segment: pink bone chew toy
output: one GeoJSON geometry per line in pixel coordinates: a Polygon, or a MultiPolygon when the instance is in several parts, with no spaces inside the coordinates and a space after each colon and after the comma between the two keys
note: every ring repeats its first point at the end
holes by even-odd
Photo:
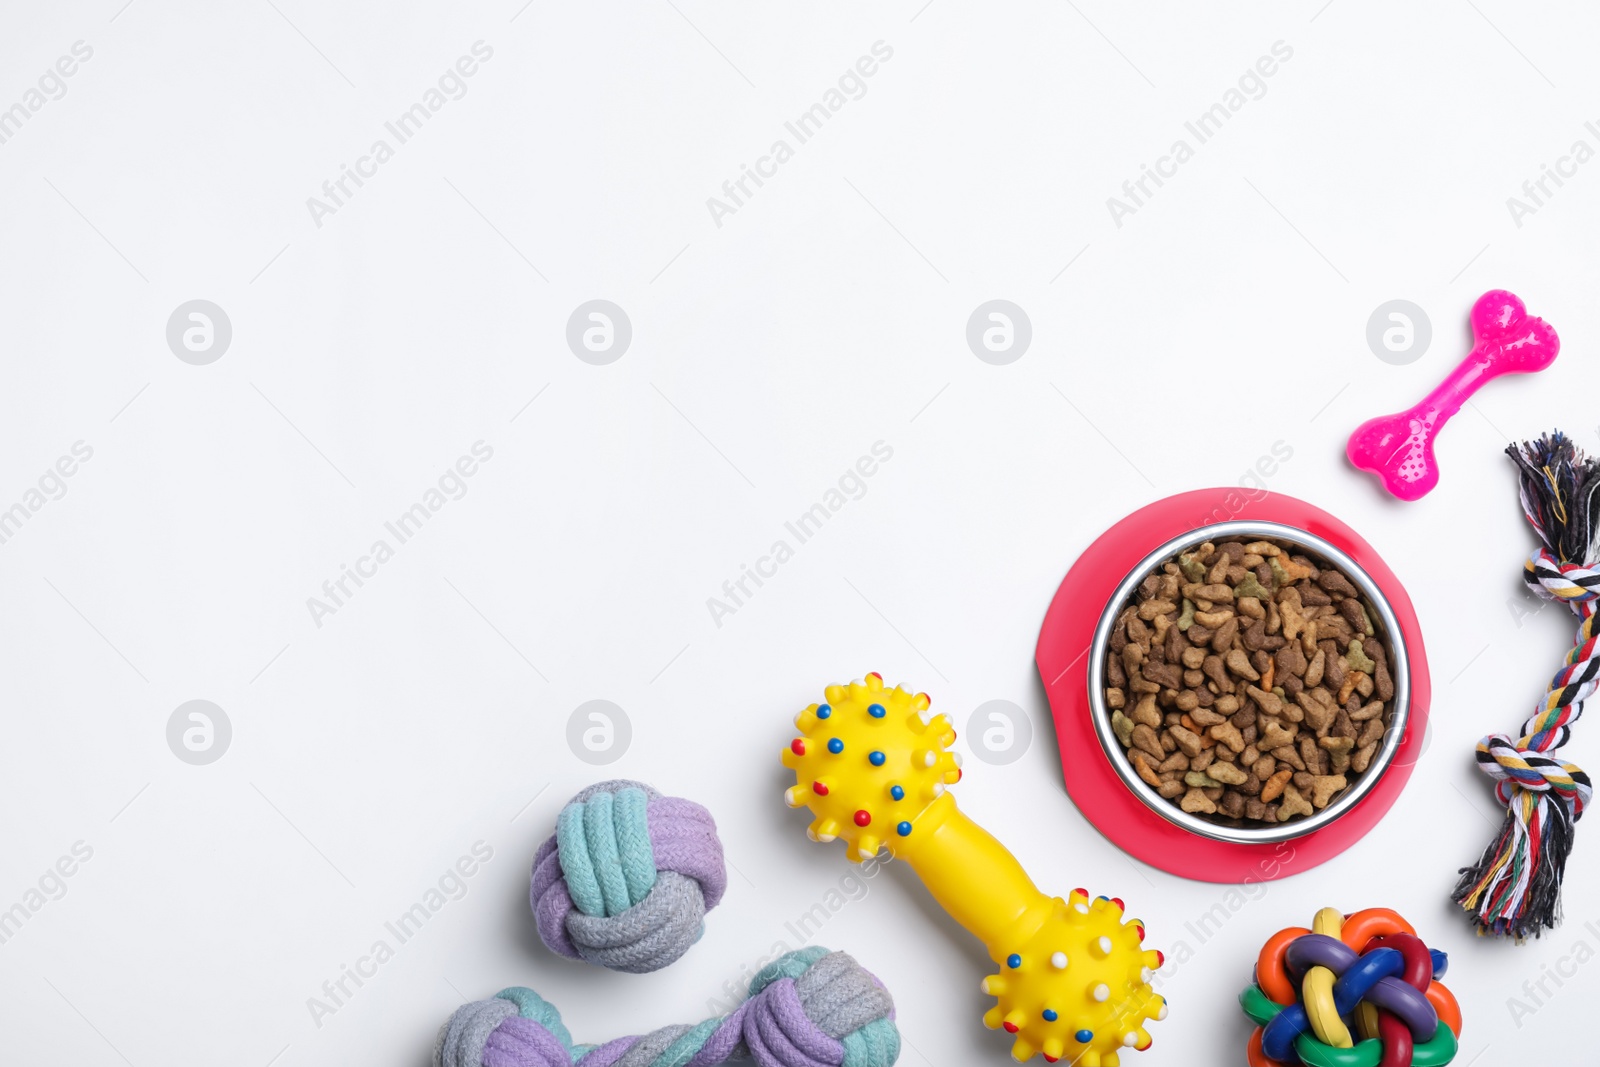
{"type": "Polygon", "coordinates": [[[1415,501],[1434,489],[1439,477],[1434,452],[1434,439],[1445,423],[1486,382],[1505,373],[1529,373],[1546,369],[1559,353],[1559,340],[1554,330],[1540,318],[1528,316],[1522,300],[1507,290],[1493,290],[1480,297],[1473,306],[1471,320],[1475,341],[1473,349],[1445,380],[1414,407],[1406,411],[1365,421],[1348,439],[1347,456],[1356,467],[1375,473],[1389,492],[1401,500],[1415,501]]]}

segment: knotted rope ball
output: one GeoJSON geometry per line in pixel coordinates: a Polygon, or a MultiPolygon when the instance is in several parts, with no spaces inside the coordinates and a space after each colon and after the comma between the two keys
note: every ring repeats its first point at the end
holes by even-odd
{"type": "Polygon", "coordinates": [[[1474,866],[1463,868],[1453,898],[1471,914],[1480,932],[1521,938],[1554,927],[1560,920],[1560,890],[1577,823],[1592,796],[1591,778],[1577,766],[1551,754],[1569,741],[1572,727],[1600,683],[1600,641],[1596,632],[1596,604],[1600,589],[1600,459],[1586,456],[1558,432],[1535,441],[1506,449],[1518,466],[1522,507],[1542,543],[1525,564],[1523,581],[1540,598],[1566,604],[1580,620],[1574,646],[1553,678],[1534,715],[1523,723],[1518,737],[1496,733],[1480,739],[1476,751],[1477,767],[1495,781],[1496,797],[1508,810],[1502,829],[1474,866]]]}
{"type": "Polygon", "coordinates": [[[578,793],[559,813],[556,832],[538,848],[531,871],[530,901],[540,938],[555,953],[628,973],[652,972],[678,959],[702,935],[704,914],[719,902],[728,884],[722,848],[711,813],[695,802],[663,795],[643,783],[616,779],[591,786],[578,793]]]}
{"type": "Polygon", "coordinates": [[[624,1037],[599,1045],[575,1045],[557,1010],[531,989],[512,988],[459,1008],[440,1030],[433,1057],[433,1067],[706,1067],[736,1059],[753,1059],[759,1067],[890,1067],[898,1058],[900,1042],[890,994],[848,954],[811,947],[784,955],[764,969],[751,981],[749,998],[730,1014],[693,1025],[671,1025],[641,1036],[624,1037]]]}
{"type": "Polygon", "coordinates": [[[1368,909],[1346,917],[1330,907],[1317,912],[1312,929],[1293,927],[1277,932],[1260,951],[1253,981],[1239,996],[1243,1011],[1258,1024],[1249,1041],[1246,1057],[1250,1067],[1274,1067],[1301,1062],[1312,1067],[1443,1067],[1456,1054],[1462,1017],[1454,996],[1436,979],[1444,974],[1448,963],[1445,953],[1429,950],[1406,921],[1389,909],[1368,909]]]}

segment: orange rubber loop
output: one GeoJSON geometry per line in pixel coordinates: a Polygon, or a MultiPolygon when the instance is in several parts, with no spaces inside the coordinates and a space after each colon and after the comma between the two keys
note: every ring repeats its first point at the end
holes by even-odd
{"type": "Polygon", "coordinates": [[[1286,1067],[1281,1061],[1268,1058],[1262,1048],[1263,1027],[1257,1026],[1251,1036],[1247,1045],[1247,1061],[1248,1067],[1286,1067]]]}
{"type": "Polygon", "coordinates": [[[1370,938],[1402,933],[1415,936],[1416,930],[1395,911],[1385,908],[1372,908],[1359,911],[1349,916],[1344,923],[1339,937],[1346,945],[1359,954],[1365,951],[1370,938]]]}
{"type": "Polygon", "coordinates": [[[1462,1025],[1462,1016],[1458,1002],[1449,989],[1439,981],[1431,981],[1425,992],[1426,997],[1435,1010],[1440,1020],[1459,1038],[1462,1025]]]}
{"type": "Polygon", "coordinates": [[[1258,956],[1256,971],[1257,983],[1271,1001],[1286,1006],[1294,1004],[1296,1000],[1296,990],[1285,969],[1284,958],[1289,944],[1299,937],[1311,933],[1309,929],[1298,927],[1288,927],[1273,935],[1263,946],[1258,956]]]}

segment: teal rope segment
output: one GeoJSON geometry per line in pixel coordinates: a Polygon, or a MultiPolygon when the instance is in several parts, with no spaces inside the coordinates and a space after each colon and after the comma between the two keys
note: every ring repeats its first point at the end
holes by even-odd
{"type": "Polygon", "coordinates": [[[613,794],[602,792],[568,806],[558,815],[557,836],[561,868],[574,906],[585,915],[615,917],[644,899],[657,882],[657,871],[651,844],[647,814],[648,797],[641,789],[630,787],[613,794]]]}

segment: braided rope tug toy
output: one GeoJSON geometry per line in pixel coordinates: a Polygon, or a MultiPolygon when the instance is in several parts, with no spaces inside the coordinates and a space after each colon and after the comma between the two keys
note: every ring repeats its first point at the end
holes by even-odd
{"type": "Polygon", "coordinates": [[[1429,950],[1406,921],[1390,909],[1367,909],[1348,916],[1326,907],[1315,915],[1312,930],[1293,926],[1277,932],[1260,950],[1252,983],[1238,996],[1243,1011],[1258,1025],[1249,1040],[1246,1057],[1250,1067],[1277,1067],[1300,1062],[1312,1067],[1443,1067],[1457,1052],[1462,1015],[1453,994],[1439,981],[1449,962],[1444,952],[1429,950]],[[1362,1040],[1351,1036],[1352,1024],[1362,1040]]]}
{"type": "Polygon", "coordinates": [[[886,688],[880,675],[872,672],[863,681],[825,687],[826,703],[809,705],[795,717],[799,734],[782,753],[783,765],[795,771],[797,784],[784,793],[787,805],[811,809],[810,838],[823,842],[845,839],[848,858],[857,863],[885,848],[915,869],[937,902],[985,945],[1000,970],[984,979],[982,989],[998,1001],[984,1016],[985,1025],[1015,1034],[1012,1055],[1023,1062],[1039,1051],[1050,1062],[1066,1057],[1078,1067],[1116,1067],[1122,1048],[1148,1049],[1152,1041],[1143,1021],[1167,1017],[1166,1000],[1151,989],[1152,970],[1165,962],[1161,952],[1142,948],[1145,930],[1138,920],[1124,920],[1123,901],[1075,889],[1066,900],[1045,896],[1001,843],[960,812],[946,786],[961,780],[958,754],[948,751],[956,736],[948,716],[923,717],[931,702],[926,694],[886,688]]]}
{"type": "Polygon", "coordinates": [[[691,800],[664,796],[646,784],[614,779],[581,790],[559,813],[556,832],[537,849],[530,880],[530,901],[541,940],[555,953],[628,973],[652,972],[678,959],[703,935],[705,914],[719,902],[728,884],[722,848],[711,813],[691,800]]]}
{"type": "Polygon", "coordinates": [[[890,994],[848,954],[814,946],[781,956],[751,979],[749,998],[730,1014],[693,1025],[671,1025],[641,1036],[622,1037],[600,1045],[576,1045],[556,1009],[531,989],[514,987],[457,1009],[440,1029],[432,1060],[434,1067],[709,1067],[732,1060],[753,1059],[759,1067],[891,1067],[898,1057],[900,1042],[890,994]]]}
{"type": "Polygon", "coordinates": [[[1508,808],[1503,828],[1475,865],[1464,868],[1452,898],[1471,914],[1480,934],[1510,935],[1519,940],[1555,927],[1560,922],[1560,890],[1577,823],[1593,794],[1589,776],[1578,767],[1547,754],[1565,745],[1600,675],[1600,645],[1596,633],[1596,598],[1600,596],[1600,458],[1588,457],[1559,431],[1533,442],[1507,447],[1518,467],[1522,508],[1542,543],[1525,564],[1523,579],[1538,597],[1565,603],[1580,619],[1575,645],[1552,681],[1535,715],[1522,724],[1520,737],[1492,733],[1477,742],[1477,767],[1496,781],[1495,796],[1508,808]]]}

